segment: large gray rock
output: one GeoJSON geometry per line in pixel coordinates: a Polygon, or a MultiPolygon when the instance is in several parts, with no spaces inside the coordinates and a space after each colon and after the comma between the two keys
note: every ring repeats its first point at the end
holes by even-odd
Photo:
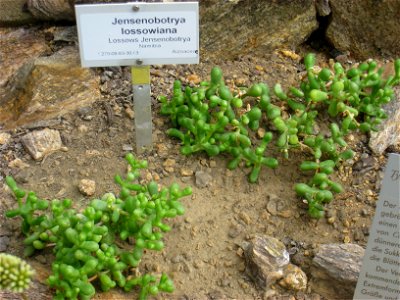
{"type": "Polygon", "coordinates": [[[9,26],[20,25],[30,23],[34,21],[34,17],[29,13],[25,7],[26,3],[26,0],[0,0],[0,26],[9,26]]]}
{"type": "MultiPolygon", "coordinates": [[[[304,42],[318,26],[316,18],[316,8],[313,0],[269,1],[258,0],[246,1],[240,0],[232,1],[209,0],[200,2],[200,44],[202,57],[217,57],[227,59],[231,59],[239,55],[256,52],[260,54],[271,52],[276,49],[292,49],[304,42]]],[[[29,11],[38,19],[51,20],[73,20],[74,16],[73,8],[71,1],[55,0],[28,0],[29,11]]],[[[93,0],[76,0],[74,4],[80,4],[118,2],[125,2],[127,1],[93,0]]],[[[149,2],[163,2],[154,0],[149,2]]]]}
{"type": "Polygon", "coordinates": [[[310,282],[311,287],[313,291],[328,299],[352,299],[358,279],[365,250],[361,246],[354,244],[326,244],[320,246],[313,260],[311,269],[312,279],[310,282]]]}
{"type": "Polygon", "coordinates": [[[79,53],[76,47],[71,46],[62,49],[56,53],[50,56],[36,58],[33,62],[31,68],[24,79],[24,84],[17,83],[24,87],[17,97],[0,101],[0,125],[3,124],[7,128],[11,128],[34,122],[40,120],[50,119],[75,110],[83,106],[88,105],[98,99],[100,95],[98,84],[99,78],[89,69],[85,69],[80,67],[79,53]]]}
{"type": "Polygon", "coordinates": [[[256,235],[249,244],[243,245],[246,262],[246,271],[261,288],[268,290],[271,286],[273,284],[284,276],[284,270],[289,264],[289,254],[286,249],[284,244],[275,238],[268,236],[256,235]]]}
{"type": "Polygon", "coordinates": [[[0,108],[2,106],[23,89],[27,78],[32,69],[34,60],[49,51],[49,48],[45,39],[43,32],[32,28],[28,29],[22,28],[16,29],[0,28],[0,55],[1,61],[0,84],[0,108]]]}
{"type": "Polygon", "coordinates": [[[379,126],[379,132],[372,132],[370,138],[369,142],[369,146],[374,153],[379,155],[383,153],[389,146],[395,146],[400,143],[400,87],[394,87],[395,94],[395,98],[390,102],[386,104],[384,108],[388,115],[388,118],[383,120],[383,121],[379,126]]]}
{"type": "Polygon", "coordinates": [[[291,49],[304,42],[317,27],[315,2],[311,0],[271,1],[256,0],[248,1],[231,1],[210,0],[200,2],[200,30],[202,55],[213,57],[222,57],[226,59],[230,59],[238,55],[255,52],[259,54],[270,52],[278,48],[284,48],[291,49]]]}
{"type": "Polygon", "coordinates": [[[65,1],[67,0],[27,0],[27,6],[30,12],[36,19],[43,20],[63,20],[72,21],[75,19],[73,9],[74,0],[65,1]]]}
{"type": "Polygon", "coordinates": [[[400,48],[399,44],[400,28],[399,24],[400,8],[400,1],[396,0],[381,1],[371,0],[354,1],[344,0],[330,0],[330,5],[332,13],[332,20],[326,32],[327,37],[334,46],[336,48],[344,52],[349,50],[353,57],[360,59],[364,59],[375,56],[390,56],[395,57],[400,56],[400,48]]]}

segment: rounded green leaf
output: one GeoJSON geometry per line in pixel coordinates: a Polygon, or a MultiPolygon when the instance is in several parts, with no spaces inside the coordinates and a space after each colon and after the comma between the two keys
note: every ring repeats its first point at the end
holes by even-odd
{"type": "Polygon", "coordinates": [[[254,84],[246,91],[246,95],[253,97],[258,97],[262,95],[263,93],[263,88],[258,84],[254,84]]]}
{"type": "Polygon", "coordinates": [[[319,168],[319,164],[317,162],[311,161],[303,161],[300,166],[300,169],[303,171],[317,170],[319,168]]]}
{"type": "Polygon", "coordinates": [[[327,80],[328,82],[331,76],[331,72],[328,68],[324,68],[319,72],[318,77],[319,79],[326,82],[327,80]]]}
{"type": "Polygon", "coordinates": [[[221,68],[217,67],[213,67],[211,71],[211,83],[214,84],[219,84],[222,80],[223,73],[222,72],[221,68]]]}
{"type": "Polygon", "coordinates": [[[310,96],[311,100],[315,101],[316,102],[322,101],[328,99],[328,95],[327,93],[320,90],[314,89],[310,91],[310,96]]]}
{"type": "Polygon", "coordinates": [[[304,183],[299,183],[295,185],[295,189],[296,193],[300,196],[304,196],[308,193],[312,192],[313,189],[308,185],[304,183]]]}
{"type": "Polygon", "coordinates": [[[309,53],[305,56],[304,61],[304,62],[306,69],[307,70],[311,69],[315,64],[315,62],[316,58],[314,53],[309,53]]]}

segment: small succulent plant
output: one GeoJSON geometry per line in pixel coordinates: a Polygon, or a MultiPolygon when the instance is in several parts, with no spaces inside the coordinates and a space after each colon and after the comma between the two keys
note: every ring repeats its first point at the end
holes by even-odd
{"type": "Polygon", "coordinates": [[[0,253],[0,290],[8,290],[14,292],[22,292],[28,288],[30,284],[32,276],[34,275],[34,271],[29,264],[28,265],[25,261],[18,257],[10,254],[4,253],[0,253]]]}

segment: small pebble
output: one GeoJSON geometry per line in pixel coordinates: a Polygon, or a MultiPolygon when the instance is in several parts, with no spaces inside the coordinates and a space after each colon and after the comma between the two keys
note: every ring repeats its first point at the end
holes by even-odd
{"type": "Polygon", "coordinates": [[[242,230],[241,226],[237,225],[231,225],[231,226],[228,232],[228,236],[231,238],[235,238],[241,234],[242,230]]]}
{"type": "Polygon", "coordinates": [[[82,179],[79,183],[78,187],[80,192],[84,195],[86,196],[90,196],[94,195],[96,187],[96,185],[95,181],[88,179],[82,179]]]}
{"type": "Polygon", "coordinates": [[[171,159],[169,158],[165,160],[163,164],[164,169],[165,168],[170,167],[174,167],[176,163],[177,162],[173,159],[171,159]]]}
{"type": "Polygon", "coordinates": [[[239,213],[239,218],[247,225],[249,225],[251,223],[251,219],[249,215],[245,212],[244,213],[243,211],[239,213]]]}
{"type": "Polygon", "coordinates": [[[199,76],[196,74],[192,74],[187,77],[187,81],[189,81],[191,83],[195,84],[199,84],[201,80],[199,76]]]}
{"type": "Polygon", "coordinates": [[[265,129],[260,127],[259,129],[258,127],[257,134],[257,138],[262,139],[265,135],[265,131],[266,133],[265,129]]]}
{"type": "Polygon", "coordinates": [[[43,264],[47,264],[48,263],[48,259],[43,255],[37,255],[35,258],[36,260],[43,264]]]}
{"type": "Polygon", "coordinates": [[[236,253],[239,257],[243,257],[244,253],[243,249],[242,248],[238,248],[238,251],[237,249],[236,253]]]}
{"type": "Polygon", "coordinates": [[[9,133],[1,132],[0,133],[0,145],[3,145],[8,144],[11,139],[11,135],[9,133]]]}
{"type": "Polygon", "coordinates": [[[180,172],[181,176],[192,176],[194,174],[193,170],[184,167],[180,169],[180,172]]]}
{"type": "Polygon", "coordinates": [[[177,255],[173,257],[172,256],[171,261],[173,263],[179,263],[184,261],[184,257],[181,255],[177,255]]]}
{"type": "Polygon", "coordinates": [[[259,71],[264,71],[264,68],[263,67],[259,65],[255,65],[255,69],[259,71]]]}
{"type": "Polygon", "coordinates": [[[177,162],[173,159],[168,158],[163,164],[163,166],[167,172],[172,173],[175,171],[174,168],[174,167],[176,163],[177,162]]]}
{"type": "Polygon", "coordinates": [[[88,127],[87,126],[82,124],[83,125],[79,125],[78,127],[78,131],[81,133],[86,133],[88,131],[88,127]]]}
{"type": "Polygon", "coordinates": [[[124,144],[123,146],[122,144],[122,150],[125,151],[133,151],[133,147],[132,146],[128,144],[124,144]]]}
{"type": "Polygon", "coordinates": [[[0,239],[0,252],[5,252],[7,249],[10,239],[8,236],[1,236],[0,239]]]}
{"type": "Polygon", "coordinates": [[[24,169],[29,167],[29,165],[21,160],[20,158],[17,158],[13,160],[14,161],[9,162],[8,166],[11,168],[16,169],[24,169]]]}
{"type": "Polygon", "coordinates": [[[208,173],[203,171],[197,171],[195,174],[195,183],[197,187],[202,188],[209,186],[212,180],[212,176],[208,173]]]}
{"type": "Polygon", "coordinates": [[[332,217],[328,218],[327,222],[330,224],[333,224],[336,220],[336,218],[335,217],[332,217]]]}
{"type": "Polygon", "coordinates": [[[202,261],[198,259],[197,259],[193,261],[193,267],[197,268],[198,269],[202,268],[204,265],[203,261],[202,261]]]}
{"type": "Polygon", "coordinates": [[[134,111],[129,107],[127,107],[126,109],[125,107],[125,112],[129,119],[134,119],[135,115],[134,111]]]}
{"type": "Polygon", "coordinates": [[[278,216],[279,216],[283,218],[290,218],[294,215],[293,214],[292,210],[285,210],[280,212],[279,211],[278,216]]]}
{"type": "Polygon", "coordinates": [[[225,278],[221,280],[220,285],[221,287],[225,287],[229,286],[231,282],[230,281],[229,279],[225,278]]]}

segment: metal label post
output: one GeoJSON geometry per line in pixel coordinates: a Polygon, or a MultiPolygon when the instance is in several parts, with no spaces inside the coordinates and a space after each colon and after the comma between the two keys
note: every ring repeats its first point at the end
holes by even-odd
{"type": "Polygon", "coordinates": [[[152,149],[152,123],[150,85],[150,74],[149,65],[162,64],[197,64],[199,60],[199,3],[195,1],[184,2],[148,3],[144,2],[88,4],[75,5],[76,18],[77,22],[81,63],[82,67],[127,66],[131,66],[134,111],[135,117],[136,149],[138,154],[152,149]]]}
{"type": "Polygon", "coordinates": [[[147,150],[152,150],[152,124],[151,101],[150,76],[150,66],[132,66],[131,71],[133,95],[133,99],[135,116],[135,123],[136,147],[137,153],[142,153],[147,150]]]}

